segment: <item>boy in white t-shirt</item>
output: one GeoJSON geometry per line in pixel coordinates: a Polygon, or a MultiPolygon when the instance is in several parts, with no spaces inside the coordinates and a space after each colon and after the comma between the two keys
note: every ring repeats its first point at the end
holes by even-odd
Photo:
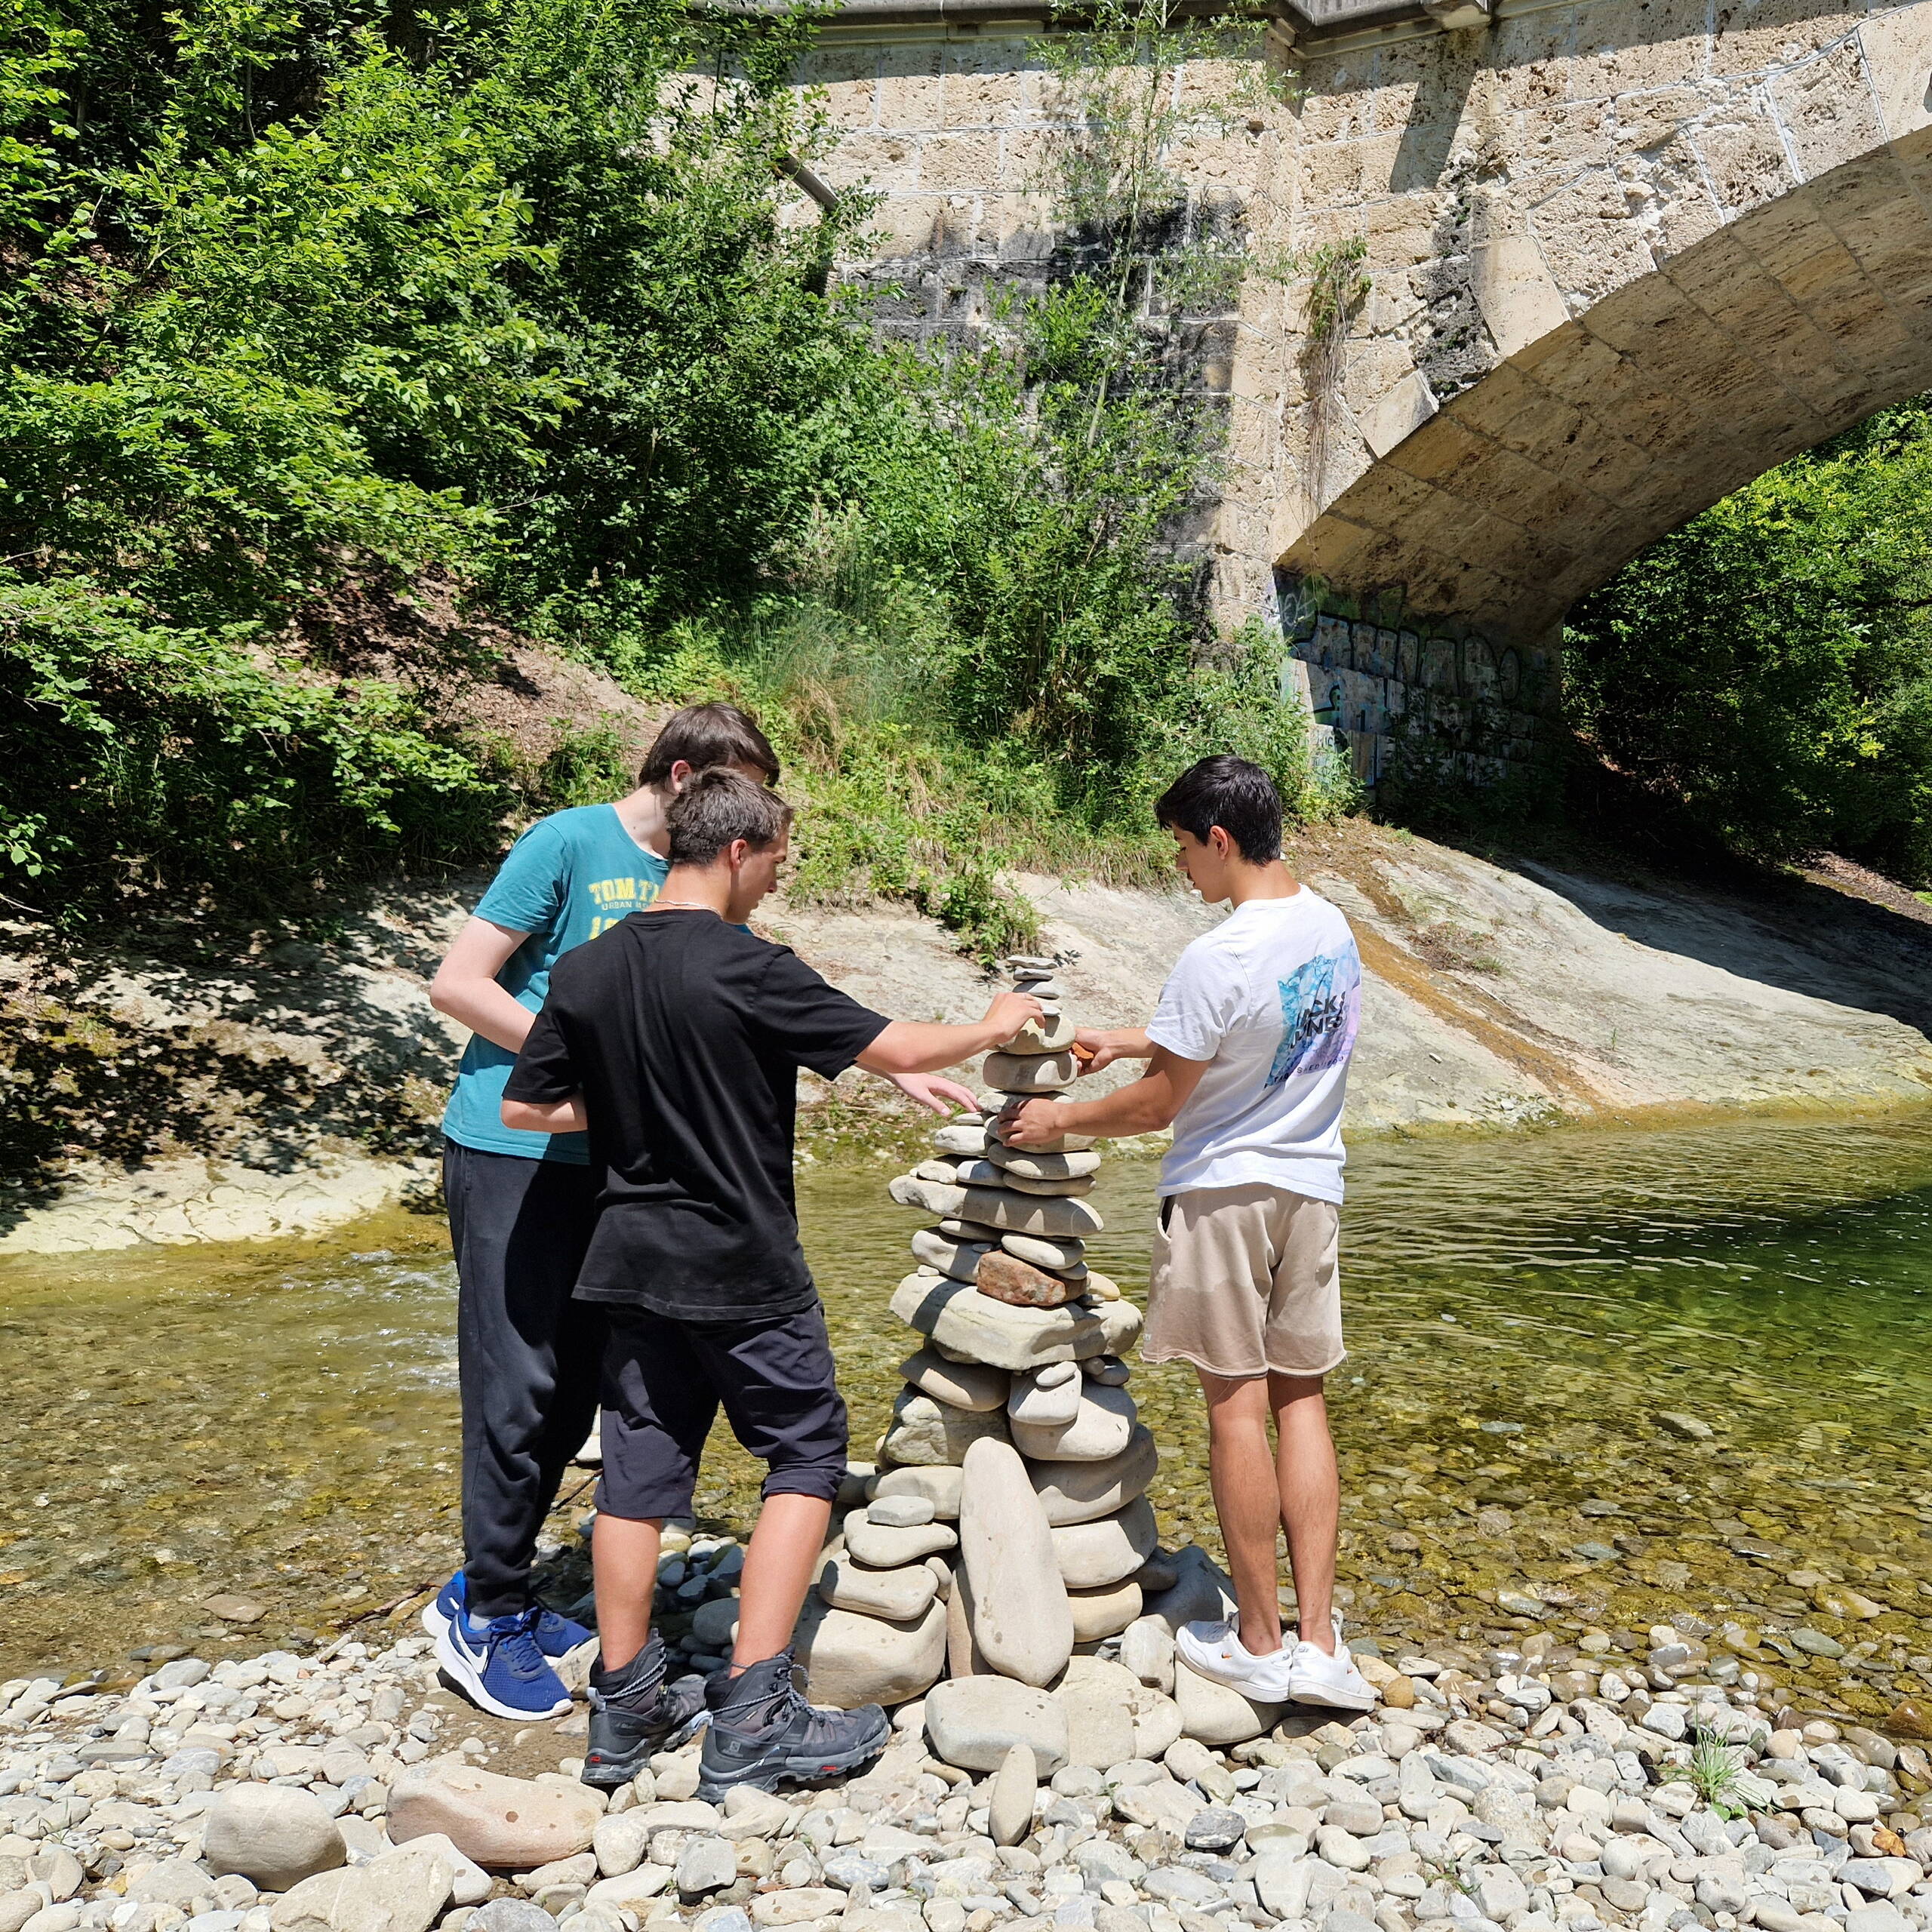
{"type": "Polygon", "coordinates": [[[1146,1031],[1081,1032],[1089,1073],[1122,1057],[1149,1060],[1145,1076],[1097,1100],[1017,1103],[1001,1119],[1001,1137],[1014,1146],[1053,1146],[1062,1135],[1117,1136],[1174,1128],[1173,1146],[1163,1162],[1143,1355],[1149,1361],[1185,1360],[1196,1367],[1208,1406],[1211,1480],[1239,1608],[1233,1620],[1187,1625],[1177,1638],[1180,1655],[1195,1670],[1262,1702],[1303,1701],[1353,1711],[1371,1709],[1374,1694],[1352,1664],[1331,1608],[1340,1503],[1336,1460],[1323,1400],[1323,1377],[1344,1358],[1337,1256],[1344,1153],[1340,1130],[1347,1068],[1358,1023],[1361,968],[1346,920],[1335,906],[1296,881],[1282,862],[1281,801],[1266,773],[1241,758],[1221,755],[1197,762],[1156,801],[1156,818],[1175,838],[1178,866],[1208,902],[1230,901],[1231,915],[1183,951],[1146,1031]],[[1299,1641],[1284,1643],[1277,1597],[1277,1526],[1285,1526],[1300,1614],[1299,1641]],[[1279,1451],[1271,1456],[1266,1426],[1272,1410],[1279,1451]]]}

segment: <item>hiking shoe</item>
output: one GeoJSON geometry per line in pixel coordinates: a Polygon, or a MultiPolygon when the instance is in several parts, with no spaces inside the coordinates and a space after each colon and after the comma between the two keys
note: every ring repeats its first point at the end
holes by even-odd
{"type": "Polygon", "coordinates": [[[682,1742],[704,1715],[704,1679],[694,1674],[668,1683],[666,1652],[660,1634],[653,1629],[643,1651],[620,1670],[607,1672],[598,1663],[591,1671],[587,1692],[592,1712],[581,1781],[601,1789],[616,1789],[629,1783],[648,1766],[652,1755],[682,1742]]]}
{"type": "Polygon", "coordinates": [[[440,1666],[462,1691],[482,1709],[506,1719],[526,1721],[560,1716],[571,1709],[571,1697],[537,1644],[536,1630],[540,1613],[534,1605],[518,1614],[478,1622],[463,1609],[444,1622],[436,1636],[435,1654],[440,1666]]]}
{"type": "Polygon", "coordinates": [[[1342,1638],[1342,1619],[1338,1613],[1334,1617],[1334,1650],[1332,1656],[1306,1639],[1295,1645],[1287,1669],[1287,1697],[1296,1702],[1359,1712],[1374,1709],[1377,1694],[1358,1670],[1342,1638]]]}
{"type": "Polygon", "coordinates": [[[716,1804],[734,1786],[749,1786],[770,1792],[782,1784],[822,1782],[854,1770],[880,1754],[890,1737],[890,1721],[883,1708],[872,1703],[849,1712],[823,1709],[808,1704],[794,1681],[794,1660],[789,1648],[731,1677],[721,1669],[706,1684],[706,1702],[712,1715],[702,1748],[698,1796],[716,1804]]]}
{"type": "MultiPolygon", "coordinates": [[[[533,1633],[538,1648],[547,1659],[558,1660],[594,1638],[595,1632],[586,1626],[539,1604],[534,1604],[538,1615],[533,1633]]],[[[439,1639],[451,1622],[467,1611],[466,1574],[460,1568],[421,1613],[420,1621],[425,1631],[439,1639]]]]}
{"type": "Polygon", "coordinates": [[[1189,1623],[1176,1632],[1176,1650],[1180,1658],[1198,1675],[1228,1687],[1257,1703],[1277,1704],[1288,1701],[1291,1651],[1284,1645],[1260,1657],[1249,1652],[1241,1641],[1236,1619],[1189,1623]]]}

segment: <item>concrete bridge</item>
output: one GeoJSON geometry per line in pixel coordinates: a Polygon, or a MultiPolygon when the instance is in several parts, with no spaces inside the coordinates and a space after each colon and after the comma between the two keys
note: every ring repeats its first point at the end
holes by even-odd
{"type": "MultiPolygon", "coordinates": [[[[1225,59],[1184,71],[1177,85],[1226,91],[1257,63],[1293,70],[1292,101],[1181,140],[1172,161],[1195,195],[1241,208],[1256,262],[1360,236],[1368,293],[1352,309],[1340,370],[1312,383],[1305,285],[1253,273],[1206,360],[1205,380],[1229,397],[1231,470],[1210,537],[1223,620],[1287,605],[1321,706],[1334,700],[1371,777],[1382,735],[1418,688],[1498,702],[1503,738],[1533,737],[1555,692],[1552,650],[1565,608],[1644,546],[1761,471],[1932,383],[1932,2],[1871,8],[1818,0],[1285,0],[1276,18],[1234,32],[1225,59]]],[[[899,325],[924,332],[971,327],[991,282],[1035,270],[1046,242],[1029,189],[1055,116],[1033,42],[1041,29],[1037,0],[851,0],[814,58],[839,139],[820,171],[837,186],[866,180],[884,195],[880,273],[909,289],[899,325]]]]}

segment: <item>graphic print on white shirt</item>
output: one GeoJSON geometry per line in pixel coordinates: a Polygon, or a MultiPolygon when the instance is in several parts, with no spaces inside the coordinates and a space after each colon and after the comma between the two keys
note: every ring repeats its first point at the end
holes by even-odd
{"type": "Polygon", "coordinates": [[[1298,968],[1291,978],[1278,982],[1283,1033],[1269,1072],[1269,1084],[1276,1086],[1294,1072],[1312,1073],[1344,1064],[1352,1051],[1358,1028],[1361,977],[1358,958],[1352,939],[1345,951],[1323,954],[1298,968]]]}
{"type": "Polygon", "coordinates": [[[1171,975],[1147,1034],[1153,1044],[1205,1066],[1192,1094],[1174,1121],[1173,1146],[1163,1162],[1159,1193],[1260,1183],[1337,1203],[1343,1198],[1341,1121],[1348,1066],[1358,1029],[1362,973],[1353,937],[1340,909],[1306,886],[1286,898],[1250,900],[1186,947],[1171,975]]]}

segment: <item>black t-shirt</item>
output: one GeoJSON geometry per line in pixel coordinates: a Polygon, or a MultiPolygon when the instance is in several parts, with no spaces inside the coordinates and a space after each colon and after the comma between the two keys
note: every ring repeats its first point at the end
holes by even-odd
{"type": "Polygon", "coordinates": [[[890,1023],[830,986],[791,952],[702,909],[635,912],[556,961],[546,1000],[504,1088],[506,1098],[549,1104],[583,1092],[592,1166],[602,1171],[598,1221],[575,1292],[580,1299],[632,1303],[660,1315],[695,1321],[733,1321],[795,1312],[812,1304],[817,1294],[798,1241],[792,1181],[796,1069],[802,1065],[829,1078],[845,1070],[890,1023]]]}

